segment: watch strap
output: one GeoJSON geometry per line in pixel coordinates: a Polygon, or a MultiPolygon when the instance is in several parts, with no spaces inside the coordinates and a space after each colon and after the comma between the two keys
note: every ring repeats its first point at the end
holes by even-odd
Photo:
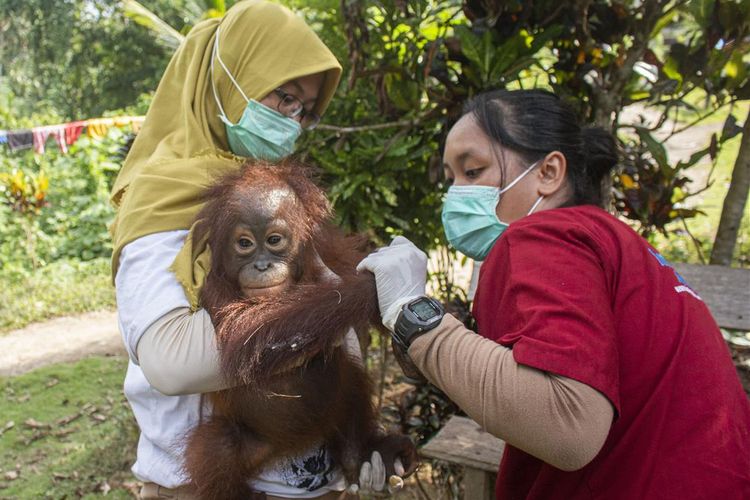
{"type": "Polygon", "coordinates": [[[430,297],[425,296],[421,296],[403,305],[400,313],[394,325],[393,336],[394,341],[403,349],[406,351],[414,338],[436,327],[441,321],[445,313],[444,309],[438,301],[430,297]],[[425,319],[421,319],[418,314],[411,310],[411,306],[419,310],[420,306],[428,310],[435,315],[425,319]]]}

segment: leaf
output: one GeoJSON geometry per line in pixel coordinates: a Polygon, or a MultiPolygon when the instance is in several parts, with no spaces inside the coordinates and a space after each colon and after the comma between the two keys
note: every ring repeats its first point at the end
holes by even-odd
{"type": "Polygon", "coordinates": [[[24,420],[24,425],[29,428],[36,429],[49,428],[50,426],[49,424],[43,423],[36,420],[32,418],[30,418],[25,421],[24,420]]]}
{"type": "Polygon", "coordinates": [[[705,212],[699,209],[678,208],[675,211],[678,217],[685,218],[689,218],[694,217],[698,215],[702,215],[705,216],[706,214],[705,212]]]}
{"type": "Polygon", "coordinates": [[[678,13],[678,9],[671,9],[657,21],[654,26],[648,39],[654,39],[666,26],[670,24],[678,13]]]}
{"type": "Polygon", "coordinates": [[[632,177],[626,174],[621,174],[620,176],[620,180],[622,184],[625,189],[633,189],[637,187],[637,185],[633,179],[632,178],[632,177]]]}
{"type": "Polygon", "coordinates": [[[675,169],[683,169],[691,167],[699,161],[709,153],[709,147],[703,149],[692,154],[687,161],[681,161],[676,165],[675,169]]]}
{"type": "Polygon", "coordinates": [[[6,432],[14,427],[15,425],[14,421],[8,421],[0,430],[0,436],[6,432]]]}
{"type": "Polygon", "coordinates": [[[460,41],[461,51],[471,62],[480,67],[482,58],[481,53],[481,40],[465,25],[459,25],[454,28],[456,35],[460,41]]]}
{"type": "Polygon", "coordinates": [[[411,417],[407,422],[408,425],[414,427],[418,427],[423,426],[425,422],[421,419],[417,417],[411,417]]]}
{"type": "Polygon", "coordinates": [[[123,0],[122,4],[122,8],[125,15],[137,23],[149,29],[157,35],[160,42],[172,49],[176,49],[181,44],[185,37],[157,15],[135,0],[123,0]]]}
{"type": "Polygon", "coordinates": [[[492,34],[490,30],[485,30],[480,38],[466,26],[462,25],[456,27],[455,31],[461,43],[461,51],[480,72],[480,80],[482,84],[486,83],[490,74],[496,49],[492,40],[492,34]]]}
{"type": "Polygon", "coordinates": [[[694,0],[687,3],[688,8],[691,12],[696,22],[703,28],[707,28],[710,24],[714,8],[714,5],[718,3],[713,0],[694,0]]]}
{"type": "Polygon", "coordinates": [[[102,495],[106,496],[111,490],[111,487],[107,481],[105,481],[99,485],[99,490],[101,491],[102,495]]]}
{"type": "Polygon", "coordinates": [[[679,70],[679,65],[676,58],[671,55],[667,57],[666,62],[662,65],[661,70],[667,78],[678,81],[681,84],[683,81],[683,77],[679,70]]]}
{"type": "Polygon", "coordinates": [[[384,77],[385,85],[388,96],[395,106],[401,110],[407,111],[415,109],[418,103],[420,92],[419,84],[413,81],[402,79],[398,74],[389,74],[384,77]]]}
{"type": "Polygon", "coordinates": [[[736,136],[741,133],[743,129],[737,123],[737,119],[731,114],[729,114],[726,119],[722,128],[720,142],[724,143],[723,142],[732,138],[736,136]]]}
{"type": "Polygon", "coordinates": [[[492,65],[491,69],[488,73],[488,80],[493,83],[499,81],[505,72],[514,62],[518,60],[525,45],[525,40],[519,33],[511,38],[498,47],[495,52],[496,56],[492,65]]]}
{"type": "Polygon", "coordinates": [[[380,192],[383,197],[384,201],[390,206],[395,207],[398,205],[398,201],[397,196],[392,190],[388,189],[383,186],[380,186],[380,192]]]}
{"type": "Polygon", "coordinates": [[[646,146],[651,155],[658,164],[660,168],[668,167],[667,153],[663,144],[654,138],[650,132],[646,128],[637,126],[635,128],[641,140],[646,146]]]}

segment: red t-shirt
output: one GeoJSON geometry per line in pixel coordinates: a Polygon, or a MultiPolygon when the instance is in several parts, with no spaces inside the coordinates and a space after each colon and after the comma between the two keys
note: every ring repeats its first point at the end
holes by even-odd
{"type": "Polygon", "coordinates": [[[480,334],[512,349],[516,362],[580,381],[602,392],[614,406],[616,413],[607,440],[593,461],[578,471],[564,472],[508,444],[495,485],[497,499],[721,499],[750,499],[750,403],[742,389],[726,345],[715,322],[703,301],[653,248],[625,224],[595,206],[582,206],[542,211],[514,222],[496,243],[481,268],[474,310],[480,334]]]}

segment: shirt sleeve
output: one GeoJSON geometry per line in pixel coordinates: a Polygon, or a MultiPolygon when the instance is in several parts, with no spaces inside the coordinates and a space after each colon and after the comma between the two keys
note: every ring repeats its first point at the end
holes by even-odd
{"type": "Polygon", "coordinates": [[[577,381],[516,363],[511,350],[468,330],[450,314],[446,314],[439,326],[416,338],[408,350],[409,356],[429,380],[443,391],[486,431],[557,468],[568,471],[577,470],[585,466],[598,454],[608,435],[612,421],[613,409],[608,399],[596,390],[577,381]]]}
{"type": "Polygon", "coordinates": [[[188,231],[178,230],[151,234],[138,239],[125,246],[121,253],[119,269],[115,278],[116,296],[119,326],[127,352],[134,363],[138,365],[137,347],[139,340],[152,323],[174,309],[189,307],[189,303],[181,285],[169,268],[182,246],[188,231]]]}
{"type": "Polygon", "coordinates": [[[604,250],[596,237],[585,227],[566,224],[556,224],[553,218],[536,217],[515,227],[511,226],[489,256],[497,262],[489,270],[492,276],[483,276],[496,291],[484,306],[492,309],[490,315],[499,333],[498,342],[512,348],[515,362],[580,381],[604,394],[619,412],[618,353],[613,314],[611,274],[601,256],[610,253],[609,258],[614,260],[616,249],[604,250]]]}

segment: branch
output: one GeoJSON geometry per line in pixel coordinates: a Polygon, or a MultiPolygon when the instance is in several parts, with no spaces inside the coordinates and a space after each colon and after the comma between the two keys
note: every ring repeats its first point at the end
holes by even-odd
{"type": "Polygon", "coordinates": [[[711,116],[716,113],[725,106],[733,104],[739,100],[733,96],[729,102],[715,108],[710,111],[706,114],[702,116],[700,116],[696,119],[683,127],[679,129],[675,130],[666,137],[665,140],[669,139],[674,135],[678,134],[696,125],[705,119],[711,116]]]}
{"type": "Polygon", "coordinates": [[[322,124],[319,125],[314,129],[332,131],[341,134],[352,133],[384,129],[398,127],[413,127],[421,123],[430,116],[432,111],[418,117],[410,119],[383,123],[357,126],[341,126],[322,124]]]}
{"type": "Polygon", "coordinates": [[[363,70],[356,70],[356,78],[361,78],[368,77],[376,75],[378,76],[387,74],[391,73],[398,74],[403,74],[404,72],[403,68],[398,67],[394,66],[380,66],[380,67],[363,70]]]}
{"type": "MultiPolygon", "coordinates": [[[[675,200],[675,203],[681,203],[710,189],[713,185],[713,181],[708,179],[706,185],[693,192],[688,193],[679,199],[675,200]]],[[[711,175],[711,172],[708,174],[711,175]]]]}
{"type": "Polygon", "coordinates": [[[394,135],[387,141],[382,150],[375,159],[373,163],[379,163],[385,156],[394,144],[403,137],[410,131],[412,127],[408,126],[409,127],[402,128],[399,132],[394,135]]]}
{"type": "MultiPolygon", "coordinates": [[[[648,47],[649,36],[660,16],[661,2],[654,0],[645,0],[637,11],[633,12],[633,16],[638,12],[642,12],[642,18],[635,26],[636,30],[632,35],[632,45],[626,52],[621,66],[615,68],[610,74],[611,78],[604,80],[597,85],[593,85],[591,90],[594,104],[594,122],[598,125],[611,129],[613,124],[611,114],[619,109],[618,99],[622,100],[621,96],[626,85],[632,75],[634,64],[643,58],[643,55],[648,47]]],[[[592,36],[588,32],[588,27],[586,23],[581,26],[590,42],[592,36]]],[[[599,76],[605,79],[605,74],[600,71],[599,76]]],[[[588,2],[584,6],[588,8],[588,2]]],[[[584,23],[589,22],[585,18],[584,23]]]]}
{"type": "MultiPolygon", "coordinates": [[[[664,124],[668,118],[668,114],[671,108],[667,106],[660,116],[656,123],[652,126],[648,127],[643,124],[633,123],[617,123],[616,121],[615,128],[617,130],[626,128],[641,129],[645,130],[650,133],[658,131],[664,124]]],[[[638,115],[642,117],[644,115],[638,115]]]]}
{"type": "Polygon", "coordinates": [[[695,247],[698,254],[699,259],[701,260],[701,264],[706,264],[706,260],[703,254],[700,243],[691,232],[688,227],[688,226],[684,217],[680,217],[682,221],[685,230],[691,239],[695,247]]]}
{"type": "Polygon", "coordinates": [[[545,28],[551,22],[556,19],[561,12],[563,8],[567,7],[566,2],[560,2],[553,12],[540,22],[538,26],[541,28],[545,28]]]}

